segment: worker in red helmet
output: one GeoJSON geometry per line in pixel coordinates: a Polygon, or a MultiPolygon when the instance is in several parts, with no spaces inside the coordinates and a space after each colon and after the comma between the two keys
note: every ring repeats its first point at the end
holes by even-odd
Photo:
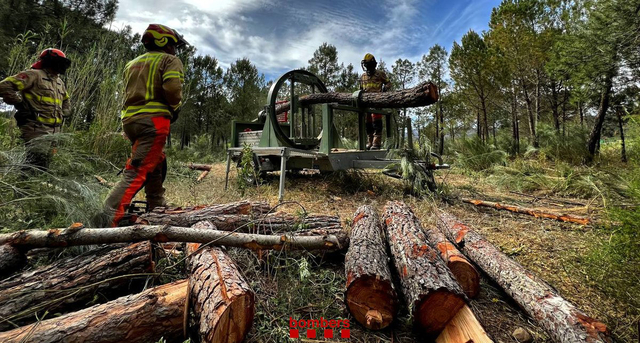
{"type": "Polygon", "coordinates": [[[127,210],[138,191],[145,187],[148,210],[166,205],[163,185],[167,167],[164,148],[170,129],[170,124],[177,120],[182,103],[183,64],[176,55],[176,49],[188,44],[175,30],[163,25],[151,24],[145,31],[141,40],[147,52],[127,63],[124,72],[124,105],[120,115],[124,132],[132,144],[132,151],[124,169],[122,180],[115,186],[106,200],[105,211],[108,226],[117,226],[121,223],[127,223],[132,219],[127,216],[127,210]]]}
{"type": "Polygon", "coordinates": [[[16,109],[15,118],[23,139],[27,148],[27,164],[40,169],[47,169],[52,155],[52,144],[36,139],[42,136],[59,132],[64,120],[70,113],[69,97],[64,83],[60,77],[70,67],[71,62],[62,51],[58,49],[49,48],[42,51],[37,61],[27,70],[21,72],[16,75],[8,77],[0,82],[0,95],[7,104],[13,105],[16,109]]]}
{"type": "MultiPolygon", "coordinates": [[[[376,69],[377,65],[375,58],[372,54],[367,53],[361,62],[362,67],[364,72],[361,77],[360,82],[360,89],[365,92],[385,92],[390,90],[391,86],[391,82],[384,72],[376,69]]],[[[366,116],[366,130],[368,138],[367,149],[378,150],[382,147],[382,137],[383,125],[382,121],[383,115],[381,114],[369,113],[366,116]]]]}

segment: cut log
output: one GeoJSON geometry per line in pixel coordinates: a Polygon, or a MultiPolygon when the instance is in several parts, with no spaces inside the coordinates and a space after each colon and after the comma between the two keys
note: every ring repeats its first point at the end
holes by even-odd
{"type": "Polygon", "coordinates": [[[517,213],[530,215],[539,218],[546,218],[564,222],[569,222],[583,225],[587,225],[591,223],[591,218],[576,216],[568,214],[560,214],[542,211],[535,209],[522,207],[514,205],[502,204],[494,202],[472,199],[462,199],[463,202],[470,203],[479,206],[487,207],[514,212],[517,213]]]}
{"type": "Polygon", "coordinates": [[[193,313],[200,342],[213,343],[221,343],[242,342],[251,328],[255,312],[255,295],[231,258],[218,247],[206,247],[192,256],[189,260],[188,266],[189,278],[189,307],[193,313]]]}
{"type": "Polygon", "coordinates": [[[424,231],[430,244],[439,251],[442,258],[446,263],[458,283],[469,298],[474,298],[479,294],[480,288],[480,275],[476,269],[466,258],[440,231],[435,228],[429,228],[424,231]]]}
{"type": "Polygon", "coordinates": [[[201,182],[209,173],[209,171],[205,171],[207,170],[204,171],[200,174],[196,180],[196,182],[201,182]]]}
{"type": "Polygon", "coordinates": [[[144,241],[149,240],[157,242],[182,242],[205,243],[258,250],[340,250],[348,247],[348,233],[340,228],[318,229],[274,235],[267,235],[240,233],[216,230],[205,230],[188,227],[178,227],[163,225],[135,225],[123,227],[107,228],[61,229],[20,231],[9,234],[0,234],[0,244],[9,244],[22,248],[55,247],[144,241]]]}
{"type": "Polygon", "coordinates": [[[78,256],[60,259],[53,264],[18,274],[0,282],[0,331],[13,327],[10,323],[21,325],[35,321],[40,317],[45,310],[52,313],[74,310],[91,301],[96,294],[123,295],[130,286],[131,280],[142,273],[147,273],[153,270],[151,244],[147,242],[141,242],[131,245],[122,245],[106,246],[91,250],[78,256]]]}
{"type": "Polygon", "coordinates": [[[138,294],[122,297],[101,305],[97,305],[59,317],[46,320],[5,332],[0,332],[0,342],[7,343],[57,343],[61,342],[88,343],[143,343],[156,342],[163,337],[167,342],[175,341],[182,337],[183,318],[183,310],[186,299],[187,281],[184,280],[152,288],[138,294]]]}
{"type": "Polygon", "coordinates": [[[266,202],[239,201],[232,203],[207,206],[168,208],[158,207],[149,213],[143,214],[138,221],[143,224],[165,224],[179,226],[190,226],[202,220],[207,220],[211,217],[217,218],[218,216],[231,215],[256,215],[268,213],[271,208],[266,202]]]}
{"type": "MultiPolygon", "coordinates": [[[[406,108],[428,106],[438,101],[438,93],[437,88],[434,84],[427,82],[423,82],[415,87],[398,91],[379,93],[361,93],[358,103],[359,106],[371,108],[406,108]]],[[[352,93],[343,93],[331,92],[329,93],[318,93],[301,96],[298,101],[300,106],[305,106],[323,103],[336,103],[344,105],[353,105],[355,101],[352,93]]],[[[290,110],[290,102],[276,105],[276,115],[290,110]]]]}
{"type": "Polygon", "coordinates": [[[393,321],[398,309],[397,295],[394,288],[390,271],[386,245],[383,238],[382,222],[374,208],[370,206],[362,206],[355,211],[349,249],[345,257],[346,288],[345,301],[350,312],[359,323],[369,329],[376,330],[385,328],[393,321]]]}
{"type": "Polygon", "coordinates": [[[562,297],[549,285],[503,253],[478,233],[449,214],[443,212],[438,214],[438,228],[468,257],[492,279],[530,315],[557,342],[609,342],[606,326],[602,323],[588,316],[562,297]]]}
{"type": "Polygon", "coordinates": [[[426,236],[423,231],[420,222],[407,205],[401,202],[387,202],[383,217],[386,227],[386,231],[393,261],[400,280],[405,301],[414,321],[414,325],[429,336],[435,336],[440,333],[445,326],[465,303],[465,296],[462,290],[440,256],[439,252],[430,246],[426,236]]]}
{"type": "Polygon", "coordinates": [[[188,162],[187,167],[192,170],[211,171],[211,170],[213,167],[212,165],[204,164],[189,163],[188,162]]]}
{"type": "Polygon", "coordinates": [[[4,245],[0,245],[0,280],[11,275],[13,273],[25,266],[27,261],[26,255],[16,247],[6,244],[2,244],[4,245]]]}
{"type": "Polygon", "coordinates": [[[465,304],[458,312],[452,320],[447,324],[445,328],[436,340],[436,343],[493,343],[469,307],[465,304]]]}

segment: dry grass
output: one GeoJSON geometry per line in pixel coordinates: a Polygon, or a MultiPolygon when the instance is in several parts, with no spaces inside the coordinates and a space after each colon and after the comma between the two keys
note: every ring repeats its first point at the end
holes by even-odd
{"type": "MultiPolygon", "coordinates": [[[[556,288],[560,294],[590,315],[605,322],[619,341],[630,342],[638,339],[636,327],[640,311],[627,299],[611,297],[589,280],[590,273],[582,263],[595,242],[605,241],[609,238],[603,230],[541,219],[489,209],[482,209],[456,202],[451,206],[435,200],[424,200],[402,194],[402,183],[378,174],[369,173],[358,175],[320,175],[287,177],[285,200],[298,202],[307,212],[339,215],[347,224],[358,205],[372,204],[380,210],[388,200],[401,198],[413,208],[425,226],[434,226],[432,214],[434,206],[446,209],[477,229],[503,251],[556,288]]],[[[345,272],[339,258],[320,258],[307,254],[272,254],[262,260],[248,252],[233,252],[257,292],[258,315],[248,342],[287,341],[289,315],[304,318],[334,317],[349,318],[342,299],[345,272]],[[300,263],[306,263],[311,276],[305,279],[300,274],[300,263]]],[[[498,189],[481,177],[448,172],[439,172],[439,181],[446,180],[448,188],[457,190],[456,194],[511,202],[526,206],[600,217],[602,208],[598,200],[568,199],[559,197],[535,199],[518,195],[503,189],[498,189]],[[583,202],[587,206],[577,206],[557,201],[583,202]]],[[[516,342],[510,335],[518,327],[526,327],[533,335],[537,343],[550,341],[545,333],[530,319],[491,281],[483,277],[481,294],[471,305],[490,336],[500,342],[516,342]]],[[[233,188],[235,171],[231,173],[229,190],[224,191],[224,164],[217,163],[209,176],[200,183],[194,183],[199,173],[173,164],[166,186],[170,202],[179,205],[213,204],[241,200],[240,193],[233,188]]],[[[413,342],[415,337],[411,331],[409,318],[405,309],[391,328],[378,332],[367,331],[356,325],[352,325],[353,342],[413,342]]],[[[277,204],[277,177],[247,191],[244,198],[267,201],[272,204],[277,204]]],[[[284,207],[292,212],[301,210],[297,203],[284,207]]],[[[630,294],[631,299],[640,297],[640,294],[630,294]]]]}

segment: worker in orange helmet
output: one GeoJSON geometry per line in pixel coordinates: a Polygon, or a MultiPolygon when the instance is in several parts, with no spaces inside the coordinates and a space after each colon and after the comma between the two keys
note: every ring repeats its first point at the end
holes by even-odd
{"type": "MultiPolygon", "coordinates": [[[[384,71],[376,69],[377,65],[375,58],[372,54],[367,53],[361,62],[361,65],[365,73],[362,74],[360,81],[360,89],[365,92],[384,92],[391,89],[391,83],[384,71]]],[[[382,121],[383,115],[381,114],[368,113],[366,116],[366,129],[368,138],[367,149],[376,150],[380,150],[382,143],[382,137],[383,125],[382,121]]]]}
{"type": "Polygon", "coordinates": [[[147,52],[130,61],[125,67],[124,74],[125,91],[124,96],[124,105],[120,115],[124,132],[132,144],[132,151],[124,169],[122,180],[114,187],[106,200],[105,211],[108,225],[115,226],[133,219],[127,217],[127,210],[136,194],[144,187],[146,196],[148,210],[166,205],[163,185],[167,167],[164,148],[170,129],[170,124],[177,120],[182,104],[182,84],[184,80],[183,65],[176,55],[176,49],[188,45],[183,37],[174,30],[164,25],[150,24],[144,33],[141,40],[147,52]]]}
{"type": "Polygon", "coordinates": [[[70,67],[71,62],[60,49],[49,48],[42,51],[37,60],[29,69],[0,81],[0,95],[7,104],[13,105],[16,109],[15,118],[27,150],[26,164],[41,169],[47,169],[52,155],[52,144],[36,138],[59,132],[64,120],[70,113],[69,96],[64,83],[60,77],[70,67]]]}

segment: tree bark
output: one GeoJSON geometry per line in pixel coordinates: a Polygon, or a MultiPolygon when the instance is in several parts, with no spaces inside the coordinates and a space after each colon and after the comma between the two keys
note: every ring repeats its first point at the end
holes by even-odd
{"type": "Polygon", "coordinates": [[[0,330],[5,330],[13,326],[9,323],[22,325],[36,321],[46,309],[49,313],[64,312],[76,309],[91,301],[96,294],[108,294],[122,295],[129,287],[132,279],[142,273],[147,273],[153,271],[153,266],[151,246],[150,242],[141,242],[127,246],[118,245],[101,247],[87,252],[79,256],[61,259],[50,265],[16,275],[0,283],[0,330]]]}
{"type": "Polygon", "coordinates": [[[549,212],[540,211],[536,209],[528,208],[512,205],[474,199],[462,199],[463,202],[469,203],[478,206],[487,207],[514,212],[517,213],[530,215],[539,218],[546,218],[564,222],[570,222],[583,225],[587,225],[591,223],[591,219],[589,218],[576,216],[568,214],[560,214],[549,212]]]}
{"type": "Polygon", "coordinates": [[[369,329],[374,330],[384,329],[393,321],[398,309],[398,302],[389,267],[387,251],[383,236],[382,223],[375,209],[370,206],[361,206],[354,214],[353,226],[351,231],[350,246],[345,258],[346,287],[345,302],[350,312],[359,323],[369,329]]]}
{"type": "Polygon", "coordinates": [[[436,250],[431,247],[423,231],[420,223],[408,206],[401,202],[387,202],[383,218],[387,229],[386,231],[393,261],[399,277],[407,307],[412,315],[415,326],[428,335],[436,335],[441,332],[447,323],[465,303],[465,297],[462,290],[436,250]]]}
{"type": "Polygon", "coordinates": [[[621,160],[624,164],[625,163],[627,162],[627,158],[625,142],[624,129],[624,124],[622,116],[618,110],[617,114],[620,133],[621,141],[621,160]]]}
{"type": "MultiPolygon", "coordinates": [[[[438,101],[438,94],[437,87],[431,83],[424,82],[413,88],[396,91],[385,92],[381,93],[362,93],[358,102],[360,106],[368,108],[406,108],[428,106],[438,101]]],[[[299,98],[299,106],[305,106],[323,103],[336,103],[344,105],[354,105],[355,100],[352,93],[344,93],[330,92],[328,93],[318,93],[306,95],[299,98]]],[[[290,110],[290,103],[288,102],[282,104],[276,105],[276,115],[290,110]]]]}
{"type": "Polygon", "coordinates": [[[207,206],[188,207],[184,208],[180,207],[174,208],[157,207],[152,211],[141,216],[139,221],[144,224],[166,224],[178,226],[190,226],[202,220],[206,220],[210,217],[229,215],[256,215],[268,213],[271,208],[266,202],[253,202],[244,200],[238,202],[207,206]]]}
{"type": "Polygon", "coordinates": [[[503,253],[479,234],[452,216],[441,211],[438,215],[438,227],[467,256],[477,265],[492,279],[496,282],[533,318],[539,323],[556,342],[610,342],[605,325],[588,316],[562,297],[550,286],[503,253]]]}
{"type": "Polygon", "coordinates": [[[186,300],[187,281],[184,280],[152,288],[138,294],[122,297],[101,305],[97,305],[59,317],[46,320],[5,332],[0,332],[0,342],[9,343],[57,343],[61,342],[88,343],[142,343],[157,342],[161,337],[170,342],[182,338],[184,304],[186,300]]]}
{"type": "Polygon", "coordinates": [[[476,269],[466,258],[440,231],[435,228],[429,228],[424,231],[428,240],[433,248],[439,251],[440,255],[465,293],[470,298],[474,298],[479,294],[480,288],[480,275],[476,269]]]}
{"type": "Polygon", "coordinates": [[[207,247],[191,256],[188,263],[189,279],[189,307],[193,313],[200,342],[209,343],[219,343],[242,342],[248,333],[252,325],[255,312],[255,295],[231,258],[218,247],[207,247]]]}
{"type": "Polygon", "coordinates": [[[607,111],[609,107],[610,99],[615,71],[611,69],[607,74],[604,88],[602,92],[598,113],[595,118],[595,122],[589,137],[587,145],[588,153],[589,153],[587,162],[591,162],[599,150],[599,142],[601,137],[601,133],[607,111]]]}
{"type": "Polygon", "coordinates": [[[452,320],[447,324],[445,328],[436,340],[436,343],[493,343],[473,313],[469,306],[465,305],[458,312],[452,320]]]}
{"type": "Polygon", "coordinates": [[[16,247],[6,244],[0,246],[0,280],[10,275],[16,271],[19,270],[26,265],[27,261],[26,255],[16,247]]]}
{"type": "Polygon", "coordinates": [[[196,228],[161,225],[135,225],[126,227],[106,228],[87,228],[79,230],[61,229],[20,231],[9,234],[0,234],[0,244],[10,244],[14,246],[29,248],[48,247],[62,247],[82,245],[134,242],[149,240],[157,242],[185,242],[204,243],[245,248],[255,250],[295,250],[299,249],[312,250],[339,250],[348,247],[348,234],[340,228],[320,228],[278,235],[267,235],[240,233],[216,230],[204,230],[196,228]]]}

